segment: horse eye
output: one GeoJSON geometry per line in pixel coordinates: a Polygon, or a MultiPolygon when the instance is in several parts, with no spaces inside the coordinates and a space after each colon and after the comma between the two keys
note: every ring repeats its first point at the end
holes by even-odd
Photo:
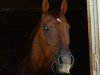
{"type": "Polygon", "coordinates": [[[46,26],[45,24],[44,29],[44,30],[48,30],[49,29],[47,24],[46,26]]]}

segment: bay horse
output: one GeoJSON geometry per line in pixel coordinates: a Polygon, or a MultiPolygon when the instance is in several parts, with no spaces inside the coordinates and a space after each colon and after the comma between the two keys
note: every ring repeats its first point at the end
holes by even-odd
{"type": "Polygon", "coordinates": [[[29,53],[27,57],[27,60],[23,61],[25,63],[23,63],[19,66],[21,66],[20,68],[22,69],[19,69],[17,75],[51,75],[52,71],[54,75],[55,74],[66,74],[70,73],[70,70],[73,65],[74,61],[73,55],[72,55],[70,50],[69,47],[70,42],[69,33],[69,29],[70,27],[64,15],[66,14],[67,8],[67,4],[66,0],[63,0],[61,4],[60,12],[51,12],[47,11],[49,10],[49,4],[48,0],[43,0],[42,7],[42,17],[38,25],[37,25],[34,38],[31,39],[33,39],[31,44],[31,48],[29,53]]]}

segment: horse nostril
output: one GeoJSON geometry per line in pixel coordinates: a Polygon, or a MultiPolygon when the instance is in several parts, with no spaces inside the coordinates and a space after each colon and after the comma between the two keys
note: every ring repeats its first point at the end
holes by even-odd
{"type": "Polygon", "coordinates": [[[74,63],[74,58],[71,54],[71,65],[75,64],[74,63]]]}
{"type": "Polygon", "coordinates": [[[58,61],[59,64],[63,64],[62,56],[59,56],[58,61]]]}

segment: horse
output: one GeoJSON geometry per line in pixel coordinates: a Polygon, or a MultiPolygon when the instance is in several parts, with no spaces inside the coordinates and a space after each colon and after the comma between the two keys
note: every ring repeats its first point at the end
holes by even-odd
{"type": "Polygon", "coordinates": [[[67,11],[67,1],[65,0],[62,1],[60,11],[58,12],[50,12],[49,9],[49,4],[48,0],[43,0],[42,7],[42,17],[37,26],[36,27],[35,31],[33,33],[34,37],[32,37],[32,39],[30,51],[28,54],[28,55],[25,59],[20,65],[20,69],[18,69],[16,74],[19,75],[49,75],[56,74],[54,75],[59,74],[68,74],[70,73],[70,69],[71,69],[74,63],[74,58],[69,48],[70,41],[69,32],[70,27],[65,17],[65,15],[67,11]]]}

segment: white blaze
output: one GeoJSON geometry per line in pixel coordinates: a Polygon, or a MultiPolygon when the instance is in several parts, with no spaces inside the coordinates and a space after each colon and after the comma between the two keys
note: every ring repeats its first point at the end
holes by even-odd
{"type": "Polygon", "coordinates": [[[61,22],[62,21],[58,18],[57,17],[57,21],[61,22]]]}

